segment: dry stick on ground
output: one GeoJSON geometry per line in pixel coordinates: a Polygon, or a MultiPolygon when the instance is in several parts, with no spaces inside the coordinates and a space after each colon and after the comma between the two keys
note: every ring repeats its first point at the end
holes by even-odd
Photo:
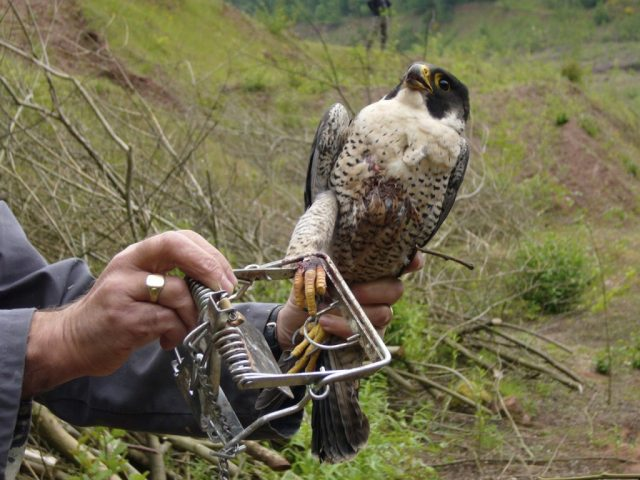
{"type": "MultiPolygon", "coordinates": [[[[282,471],[290,468],[290,464],[288,460],[276,451],[266,447],[255,441],[250,440],[246,440],[242,443],[247,447],[245,451],[248,455],[265,464],[274,471],[282,471]],[[285,463],[289,467],[285,468],[285,463]]],[[[210,449],[217,450],[222,448],[222,444],[202,439],[204,440],[197,440],[203,445],[210,449]]]]}
{"type": "Polygon", "coordinates": [[[514,337],[499,330],[498,328],[490,326],[483,327],[488,331],[505,339],[541,358],[555,368],[574,380],[581,385],[582,381],[578,376],[566,367],[539,349],[525,343],[514,337]]]}
{"type": "MultiPolygon", "coordinates": [[[[149,456],[139,450],[140,446],[134,445],[128,445],[127,457],[134,463],[142,468],[146,470],[150,470],[151,466],[149,462],[149,456]]],[[[169,480],[179,480],[183,477],[167,469],[166,475],[169,480]]],[[[150,478],[154,479],[155,477],[151,476],[150,478]]]]}
{"type": "MultiPolygon", "coordinates": [[[[220,457],[216,456],[216,452],[206,446],[201,442],[195,439],[188,437],[177,436],[171,435],[167,435],[166,438],[173,444],[174,448],[185,450],[194,454],[219,468],[219,461],[220,457]]],[[[240,470],[234,463],[228,462],[229,471],[233,476],[237,476],[240,474],[240,470]]]]}
{"type": "Polygon", "coordinates": [[[504,412],[511,424],[513,430],[521,445],[521,446],[528,456],[530,460],[536,457],[535,456],[526,443],[518,427],[505,403],[504,399],[500,391],[500,386],[501,376],[499,375],[496,379],[494,386],[495,393],[497,398],[500,405],[500,409],[504,412]]]}
{"type": "Polygon", "coordinates": [[[493,371],[494,366],[488,362],[484,360],[459,343],[447,337],[443,337],[443,342],[451,348],[459,352],[468,358],[472,361],[483,367],[488,371],[493,371]]]}
{"type": "Polygon", "coordinates": [[[389,378],[390,380],[403,389],[409,392],[416,392],[419,388],[406,379],[401,375],[395,369],[391,367],[386,367],[382,370],[389,378]]]}
{"type": "Polygon", "coordinates": [[[570,354],[574,354],[573,350],[559,341],[552,339],[546,336],[534,331],[521,326],[501,321],[499,325],[502,327],[511,329],[523,332],[536,337],[544,341],[554,345],[570,354]]]}
{"type": "Polygon", "coordinates": [[[290,462],[284,457],[278,453],[266,447],[255,441],[248,440],[244,442],[246,449],[246,453],[268,466],[271,470],[278,471],[290,470],[291,466],[290,462]]]}
{"type": "Polygon", "coordinates": [[[423,376],[409,372],[407,372],[400,370],[396,370],[396,372],[403,376],[414,380],[428,388],[434,388],[478,410],[481,410],[489,414],[494,414],[491,410],[467,397],[464,396],[446,387],[423,376]]]}
{"type": "MultiPolygon", "coordinates": [[[[109,469],[104,465],[84,446],[80,444],[75,438],[65,431],[57,418],[47,409],[37,403],[34,407],[34,415],[33,420],[38,432],[42,434],[58,451],[76,463],[80,463],[77,458],[77,453],[81,452],[98,465],[98,469],[106,471],[109,469]]],[[[121,480],[118,475],[113,474],[109,476],[109,480],[121,480]]]]}
{"type": "Polygon", "coordinates": [[[627,479],[640,479],[640,474],[638,473],[633,474],[617,473],[613,473],[603,472],[605,473],[590,475],[579,476],[563,477],[539,477],[539,480],[591,480],[610,479],[614,480],[627,479]]]}
{"type": "MultiPolygon", "coordinates": [[[[582,457],[540,458],[528,460],[526,463],[530,465],[546,465],[551,461],[559,463],[573,463],[583,461],[608,461],[622,463],[634,463],[633,460],[617,457],[595,456],[586,456],[582,457]]],[[[447,462],[437,463],[427,465],[433,468],[443,468],[455,466],[463,464],[474,463],[477,461],[487,464],[502,464],[510,462],[512,459],[500,458],[486,458],[477,460],[475,459],[465,458],[447,462]]],[[[546,478],[543,480],[552,480],[546,478]]],[[[636,477],[631,478],[637,478],[638,474],[636,474],[636,477]]]]}
{"type": "Polygon", "coordinates": [[[513,364],[518,364],[535,371],[545,374],[569,387],[582,392],[582,385],[572,380],[558,374],[549,368],[543,365],[526,360],[491,344],[485,341],[474,339],[471,344],[475,347],[485,349],[504,359],[513,364]]]}
{"type": "Polygon", "coordinates": [[[167,477],[162,453],[160,453],[161,445],[157,436],[152,434],[147,434],[148,446],[155,450],[155,452],[148,452],[147,456],[149,460],[150,473],[153,480],[166,480],[167,477]]]}

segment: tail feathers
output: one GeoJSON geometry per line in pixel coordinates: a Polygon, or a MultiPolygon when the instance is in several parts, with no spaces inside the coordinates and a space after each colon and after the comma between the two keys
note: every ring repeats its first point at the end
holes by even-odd
{"type": "MultiPolygon", "coordinates": [[[[317,455],[320,461],[331,463],[336,463],[352,459],[366,443],[369,435],[369,422],[359,406],[358,399],[357,382],[351,381],[331,383],[328,395],[325,399],[313,402],[312,417],[312,452],[317,455]]],[[[324,353],[322,361],[331,361],[332,353],[324,353]]]]}

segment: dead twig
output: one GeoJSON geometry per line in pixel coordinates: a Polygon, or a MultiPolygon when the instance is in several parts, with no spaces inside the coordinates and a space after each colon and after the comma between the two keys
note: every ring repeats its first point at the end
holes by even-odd
{"type": "Polygon", "coordinates": [[[272,471],[285,471],[291,469],[291,464],[287,459],[273,450],[266,447],[255,441],[248,440],[243,443],[246,447],[246,453],[255,459],[258,460],[268,466],[272,471]]]}
{"type": "Polygon", "coordinates": [[[500,391],[500,386],[501,376],[499,375],[496,379],[494,386],[494,391],[500,407],[500,409],[505,415],[508,419],[512,427],[514,433],[518,439],[522,448],[526,453],[530,459],[536,458],[531,450],[527,445],[521,433],[508,408],[500,391]]]}
{"type": "Polygon", "coordinates": [[[166,480],[167,477],[162,453],[160,452],[161,448],[160,442],[157,436],[152,434],[147,434],[148,446],[156,452],[148,452],[147,457],[149,460],[149,468],[151,476],[154,480],[166,480]]]}
{"type": "Polygon", "coordinates": [[[582,384],[558,374],[550,368],[540,364],[526,360],[520,356],[508,352],[485,341],[474,339],[471,344],[477,347],[485,349],[492,352],[497,356],[506,360],[513,364],[518,364],[530,369],[547,375],[565,385],[582,393],[583,388],[582,384]]]}
{"type": "MultiPolygon", "coordinates": [[[[173,444],[175,448],[181,449],[192,453],[217,467],[219,466],[219,457],[217,456],[215,451],[209,448],[199,441],[190,437],[186,437],[171,435],[167,435],[166,438],[173,444]]],[[[229,471],[232,475],[236,476],[240,474],[239,468],[231,462],[228,461],[229,471]]]]}
{"type": "MultiPolygon", "coordinates": [[[[107,467],[101,463],[98,459],[86,446],[82,445],[68,433],[64,429],[57,418],[46,408],[38,404],[34,405],[34,413],[33,418],[37,431],[45,438],[62,454],[71,460],[80,464],[77,455],[80,452],[97,465],[99,470],[108,471],[107,467]]],[[[111,473],[108,480],[121,480],[120,476],[111,473]]]]}
{"type": "Polygon", "coordinates": [[[494,414],[491,410],[479,403],[444,386],[425,377],[414,373],[397,370],[400,375],[410,378],[427,387],[428,388],[433,388],[442,392],[474,408],[474,409],[482,411],[489,414],[494,414]]]}
{"type": "Polygon", "coordinates": [[[624,479],[640,479],[640,474],[636,473],[627,474],[623,473],[611,473],[605,472],[599,474],[579,476],[561,477],[539,477],[539,480],[588,480],[611,479],[617,480],[624,479]]]}
{"type": "Polygon", "coordinates": [[[392,382],[399,386],[403,389],[409,392],[416,392],[419,388],[407,380],[395,369],[391,367],[386,367],[382,370],[389,378],[392,382]]]}
{"type": "Polygon", "coordinates": [[[510,335],[500,331],[499,329],[492,326],[484,326],[485,329],[493,334],[497,335],[513,343],[523,349],[541,358],[546,362],[572,379],[578,384],[580,385],[580,391],[582,388],[582,382],[580,378],[569,369],[547,354],[539,349],[528,344],[510,335]]]}
{"type": "Polygon", "coordinates": [[[470,270],[474,270],[475,266],[471,263],[449,255],[439,252],[422,247],[417,248],[421,252],[447,260],[453,261],[465,267],[470,270]]]}

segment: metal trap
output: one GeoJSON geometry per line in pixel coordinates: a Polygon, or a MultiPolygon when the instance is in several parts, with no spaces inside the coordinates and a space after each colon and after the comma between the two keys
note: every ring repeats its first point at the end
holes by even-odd
{"type": "Polygon", "coordinates": [[[212,440],[224,444],[218,454],[221,460],[235,456],[243,448],[240,442],[269,422],[302,410],[310,400],[325,398],[334,382],[361,378],[370,375],[390,362],[391,355],[332,261],[326,254],[318,253],[313,255],[283,260],[259,266],[255,265],[233,271],[240,283],[238,291],[229,296],[225,291],[215,292],[191,279],[186,279],[199,311],[198,326],[185,338],[183,352],[176,349],[173,365],[178,384],[189,403],[202,428],[212,440]],[[284,281],[293,277],[299,262],[304,259],[316,258],[324,268],[330,283],[329,303],[320,307],[317,316],[308,316],[301,333],[318,349],[343,349],[357,344],[362,347],[365,359],[362,365],[347,369],[292,373],[282,373],[263,335],[245,319],[232,303],[239,300],[255,282],[284,281]],[[291,386],[306,386],[304,396],[294,405],[265,414],[246,427],[242,426],[220,386],[221,367],[224,362],[239,389],[277,388],[292,398],[291,386]],[[355,334],[343,342],[326,345],[315,343],[308,335],[309,325],[315,322],[320,315],[337,308],[346,317],[355,334]]]}

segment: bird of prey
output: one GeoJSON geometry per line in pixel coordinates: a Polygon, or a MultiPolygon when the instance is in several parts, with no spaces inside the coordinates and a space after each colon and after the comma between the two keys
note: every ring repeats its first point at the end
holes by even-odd
{"type": "MultiPolygon", "coordinates": [[[[470,111],[468,91],[464,84],[446,70],[430,64],[417,63],[410,66],[398,85],[380,100],[362,109],[352,121],[343,105],[335,104],[324,115],[315,134],[306,182],[305,201],[306,211],[296,225],[287,250],[287,258],[325,251],[331,258],[346,281],[351,284],[400,275],[418,250],[432,238],[450,212],[464,176],[469,157],[469,147],[463,135],[470,111]]],[[[369,434],[368,421],[358,405],[357,382],[349,381],[332,384],[328,398],[314,402],[312,417],[312,449],[321,461],[337,462],[352,458],[366,442],[369,434]]],[[[361,364],[363,352],[359,345],[340,350],[317,351],[313,346],[300,345],[287,355],[291,372],[314,368],[339,369],[361,364]]],[[[295,302],[314,315],[326,290],[325,271],[311,260],[302,261],[294,279],[295,302]]],[[[317,341],[332,341],[319,325],[311,331],[317,341]]]]}

